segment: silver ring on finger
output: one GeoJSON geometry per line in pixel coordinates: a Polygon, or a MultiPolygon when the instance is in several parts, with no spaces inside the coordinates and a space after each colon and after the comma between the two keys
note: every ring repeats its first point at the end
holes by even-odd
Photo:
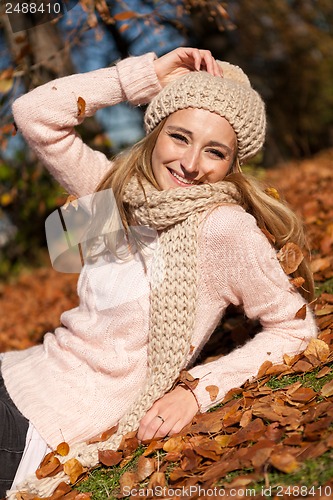
{"type": "Polygon", "coordinates": [[[156,415],[156,417],[162,420],[162,423],[166,422],[165,421],[163,417],[159,415],[156,415]]]}

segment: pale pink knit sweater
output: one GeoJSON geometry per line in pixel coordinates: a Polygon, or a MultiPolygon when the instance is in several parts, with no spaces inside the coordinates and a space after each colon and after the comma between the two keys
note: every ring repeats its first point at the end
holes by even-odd
{"type": "MultiPolygon", "coordinates": [[[[84,268],[78,281],[79,307],[64,313],[61,318],[62,325],[53,333],[47,333],[43,344],[24,351],[6,353],[2,365],[3,374],[8,391],[17,406],[52,448],[64,440],[70,443],[87,439],[114,425],[137,396],[146,374],[149,309],[149,281],[142,268],[140,260],[122,264],[116,263],[100,268],[84,268]],[[108,308],[101,310],[95,304],[107,294],[109,298],[108,308]]],[[[260,319],[263,329],[255,338],[225,357],[191,369],[191,374],[201,380],[195,391],[201,411],[205,411],[222,399],[228,390],[238,386],[255,374],[264,361],[280,362],[284,353],[294,354],[305,348],[308,341],[317,331],[313,317],[309,310],[305,320],[295,319],[295,312],[305,303],[296,290],[291,287],[276,258],[275,252],[256,224],[255,220],[240,207],[225,205],[213,211],[202,225],[199,246],[199,284],[196,323],[191,344],[194,348],[187,361],[190,366],[220,320],[228,304],[243,304],[247,317],[260,319]],[[212,404],[207,388],[211,384],[219,387],[218,397],[212,404]]],[[[114,67],[59,79],[36,89],[17,100],[12,107],[18,128],[52,174],[70,193],[80,196],[93,192],[101,177],[112,165],[102,153],[94,151],[84,144],[73,129],[82,120],[77,117],[77,98],[82,97],[86,103],[86,116],[93,115],[97,109],[126,100],[139,105],[150,100],[160,89],[153,65],[154,54],[148,54],[142,57],[125,59],[114,67]]]]}

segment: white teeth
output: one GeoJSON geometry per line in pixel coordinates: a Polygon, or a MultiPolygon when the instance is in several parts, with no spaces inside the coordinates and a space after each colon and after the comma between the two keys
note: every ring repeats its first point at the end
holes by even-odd
{"type": "Polygon", "coordinates": [[[187,184],[191,184],[191,185],[195,184],[195,181],[188,180],[180,176],[175,172],[171,170],[170,169],[171,174],[177,179],[183,183],[187,184]]]}

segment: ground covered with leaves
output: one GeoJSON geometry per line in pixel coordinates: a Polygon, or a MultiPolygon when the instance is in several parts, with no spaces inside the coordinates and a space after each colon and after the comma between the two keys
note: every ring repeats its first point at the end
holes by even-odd
{"type": "MultiPolygon", "coordinates": [[[[179,435],[140,446],[134,434],[126,436],[118,451],[100,453],[101,466],[92,471],[87,471],[72,462],[66,466],[76,489],[61,485],[51,499],[84,500],[91,497],[97,500],[128,497],[137,498],[207,498],[216,497],[245,498],[333,498],[333,196],[333,151],[327,151],[310,160],[284,165],[263,175],[268,184],[275,187],[296,211],[304,218],[312,251],[312,268],[316,282],[317,299],[312,305],[320,332],[318,339],[312,340],[304,352],[295,357],[285,356],[281,365],[273,366],[268,360],[261,368],[256,379],[230,391],[223,403],[206,414],[198,415],[179,435]]],[[[76,276],[60,274],[44,268],[37,271],[24,273],[15,283],[2,284],[0,290],[0,309],[6,313],[0,316],[0,351],[25,348],[39,342],[44,332],[58,326],[61,312],[76,305],[76,276]]],[[[229,316],[224,326],[231,339],[240,336],[246,328],[229,316]]],[[[49,457],[40,473],[51,470],[53,457],[49,457]]],[[[34,498],[22,496],[26,500],[34,498]]]]}

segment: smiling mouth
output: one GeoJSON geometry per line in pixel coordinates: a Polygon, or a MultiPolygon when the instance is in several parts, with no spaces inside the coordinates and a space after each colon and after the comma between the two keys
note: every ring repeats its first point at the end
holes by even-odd
{"type": "Polygon", "coordinates": [[[176,178],[179,181],[184,184],[190,185],[194,185],[198,184],[198,182],[193,180],[186,179],[183,177],[182,177],[175,172],[171,169],[168,169],[172,176],[176,178]]]}

